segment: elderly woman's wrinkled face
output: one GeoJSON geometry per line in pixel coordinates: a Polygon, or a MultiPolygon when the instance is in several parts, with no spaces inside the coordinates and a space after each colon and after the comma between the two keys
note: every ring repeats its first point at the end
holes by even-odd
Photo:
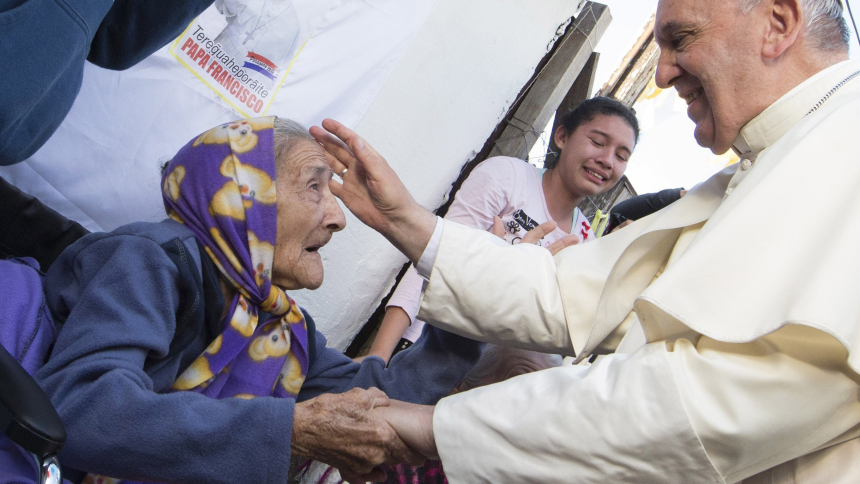
{"type": "Polygon", "coordinates": [[[317,288],[323,283],[324,271],[319,249],[329,241],[333,233],[345,228],[345,217],[329,187],[332,174],[321,147],[314,142],[302,140],[293,147],[278,176],[277,187],[277,237],[273,265],[272,282],[284,289],[317,288]]]}

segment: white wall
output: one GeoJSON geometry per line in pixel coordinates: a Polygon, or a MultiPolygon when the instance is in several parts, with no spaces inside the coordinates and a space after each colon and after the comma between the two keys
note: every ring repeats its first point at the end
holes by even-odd
{"type": "MultiPolygon", "coordinates": [[[[462,167],[479,150],[546,52],[558,26],[571,16],[575,1],[559,0],[535,2],[530,0],[439,0],[363,118],[354,128],[389,160],[419,202],[432,209],[438,206],[462,167]]],[[[347,228],[321,250],[326,266],[326,283],[315,292],[303,291],[294,295],[312,314],[332,346],[344,349],[390,289],[394,276],[405,260],[387,241],[349,215],[347,228]]]]}

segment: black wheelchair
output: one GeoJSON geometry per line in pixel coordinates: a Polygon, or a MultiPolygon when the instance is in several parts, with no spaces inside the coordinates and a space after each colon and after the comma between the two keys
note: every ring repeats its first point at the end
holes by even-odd
{"type": "Polygon", "coordinates": [[[62,421],[48,397],[35,381],[4,347],[0,345],[0,430],[14,443],[29,453],[35,460],[39,470],[38,483],[43,484],[62,484],[62,478],[59,464],[56,455],[65,442],[66,434],[62,421]]]}

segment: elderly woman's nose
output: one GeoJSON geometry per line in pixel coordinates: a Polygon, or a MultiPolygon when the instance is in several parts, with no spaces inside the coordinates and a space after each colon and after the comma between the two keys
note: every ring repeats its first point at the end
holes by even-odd
{"type": "Polygon", "coordinates": [[[346,224],[345,215],[337,201],[337,200],[333,195],[329,194],[326,198],[326,208],[324,222],[325,226],[334,232],[336,232],[344,229],[346,224]]]}

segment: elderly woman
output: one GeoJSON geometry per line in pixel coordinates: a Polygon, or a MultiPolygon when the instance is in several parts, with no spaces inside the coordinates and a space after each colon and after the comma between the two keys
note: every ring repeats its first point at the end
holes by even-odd
{"type": "Polygon", "coordinates": [[[109,233],[90,234],[69,247],[52,266],[45,280],[46,299],[60,330],[49,360],[36,375],[68,427],[68,440],[60,456],[69,476],[104,483],[109,478],[151,482],[284,483],[291,451],[337,466],[348,476],[368,475],[377,464],[417,458],[371,409],[388,404],[387,397],[430,404],[447,393],[480,357],[480,344],[436,330],[389,371],[378,357],[356,364],[327,345],[311,319],[284,291],[320,287],[324,277],[319,249],[346,224],[344,216],[329,188],[331,173],[322,150],[300,125],[271,117],[225,124],[199,135],[180,150],[163,171],[163,197],[169,219],[159,223],[133,223],[109,233]]]}

